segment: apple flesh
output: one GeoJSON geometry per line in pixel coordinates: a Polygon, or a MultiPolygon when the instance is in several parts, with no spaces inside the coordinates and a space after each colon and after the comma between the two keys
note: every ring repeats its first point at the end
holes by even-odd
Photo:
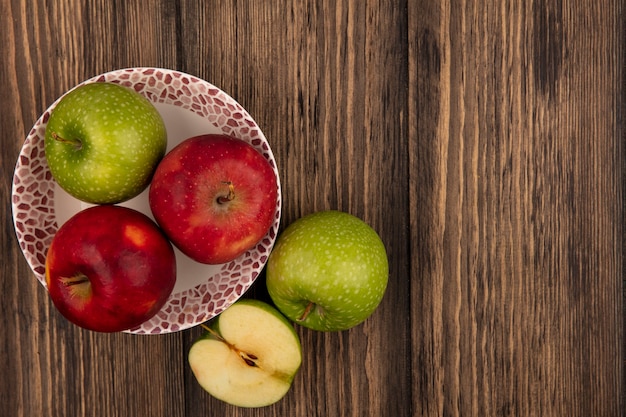
{"type": "Polygon", "coordinates": [[[265,236],[275,219],[278,194],[277,178],[268,160],[252,146],[245,141],[224,135],[209,134],[186,139],[169,152],[158,165],[151,184],[149,194],[149,204],[155,219],[170,239],[185,255],[198,262],[206,264],[221,264],[231,261],[252,248],[265,236]]]}
{"type": "Polygon", "coordinates": [[[279,310],[290,319],[299,324],[315,330],[326,331],[346,330],[359,324],[368,318],[380,304],[386,290],[388,279],[388,261],[385,248],[378,234],[367,224],[360,219],[347,213],[329,210],[310,214],[295,221],[278,237],[267,264],[266,282],[269,295],[279,310]]]}
{"type": "Polygon", "coordinates": [[[230,404],[242,407],[261,407],[273,404],[283,398],[289,390],[302,361],[302,356],[300,340],[292,325],[282,314],[269,304],[258,300],[242,299],[229,307],[217,317],[207,333],[193,344],[188,355],[188,360],[193,373],[201,387],[214,397],[230,404]]]}
{"type": "Polygon", "coordinates": [[[50,298],[60,313],[71,322],[86,329],[102,332],[114,332],[127,330],[137,326],[150,319],[162,308],[172,291],[176,280],[176,263],[173,247],[153,221],[143,214],[130,208],[108,205],[90,207],[77,213],[61,226],[53,238],[46,257],[46,283],[50,298]]]}
{"type": "Polygon", "coordinates": [[[82,85],[64,95],[53,109],[47,122],[45,134],[45,153],[51,174],[60,187],[79,200],[95,204],[110,204],[122,202],[136,196],[146,188],[158,163],[165,154],[167,143],[167,135],[163,119],[151,102],[132,89],[110,82],[96,82],[82,85]]]}

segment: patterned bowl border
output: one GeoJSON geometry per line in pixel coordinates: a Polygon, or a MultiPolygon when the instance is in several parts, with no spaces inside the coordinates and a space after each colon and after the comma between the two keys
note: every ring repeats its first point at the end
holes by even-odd
{"type": "MultiPolygon", "coordinates": [[[[174,105],[190,111],[204,118],[225,134],[238,137],[253,145],[271,164],[276,175],[279,189],[274,222],[267,234],[254,248],[233,261],[219,266],[219,271],[197,286],[172,294],[162,310],[154,317],[140,326],[125,332],[136,334],[163,334],[184,330],[215,317],[242,296],[253,283],[263,268],[275,242],[280,222],[281,204],[280,182],[275,160],[267,140],[258,125],[241,105],[214,85],[191,75],[168,69],[139,67],[116,70],[93,77],[76,86],[94,82],[113,82],[132,88],[153,102],[174,105]]],[[[50,114],[62,97],[60,97],[39,118],[26,138],[17,161],[12,184],[12,206],[14,226],[21,250],[39,282],[45,287],[45,260],[48,247],[59,226],[55,217],[54,201],[55,183],[47,165],[44,149],[45,128],[50,114]]]]}

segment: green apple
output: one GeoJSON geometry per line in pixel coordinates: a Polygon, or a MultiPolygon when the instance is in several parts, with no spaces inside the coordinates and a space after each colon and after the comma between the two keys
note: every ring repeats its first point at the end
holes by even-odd
{"type": "Polygon", "coordinates": [[[132,89],[111,82],[97,82],[80,85],[63,96],[52,110],[46,125],[45,138],[45,153],[51,174],[61,188],[77,199],[93,204],[109,204],[122,202],[136,196],[148,186],[153,173],[166,151],[167,137],[164,121],[158,111],[150,101],[132,89]]]}
{"type": "Polygon", "coordinates": [[[266,282],[270,297],[281,312],[296,323],[315,330],[326,331],[346,330],[361,323],[369,317],[379,305],[384,295],[388,280],[388,261],[384,245],[377,233],[367,224],[357,217],[343,212],[330,210],[310,214],[295,221],[279,236],[267,264],[266,282]]]}
{"type": "Polygon", "coordinates": [[[230,306],[213,321],[211,327],[204,327],[209,331],[193,344],[188,355],[188,360],[193,373],[201,387],[214,397],[230,404],[242,407],[261,407],[273,404],[283,398],[289,390],[302,361],[302,356],[300,340],[291,323],[274,307],[262,301],[250,299],[242,299],[230,306]]]}

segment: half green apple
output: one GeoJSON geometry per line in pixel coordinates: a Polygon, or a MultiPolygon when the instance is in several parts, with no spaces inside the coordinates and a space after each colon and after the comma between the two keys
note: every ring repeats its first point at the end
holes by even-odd
{"type": "Polygon", "coordinates": [[[250,408],[268,406],[282,399],[289,390],[302,361],[302,352],[299,338],[292,325],[280,312],[270,305],[259,300],[243,299],[232,305],[218,316],[207,329],[207,333],[197,340],[189,351],[188,360],[193,373],[201,387],[214,397],[233,405],[250,408]]]}

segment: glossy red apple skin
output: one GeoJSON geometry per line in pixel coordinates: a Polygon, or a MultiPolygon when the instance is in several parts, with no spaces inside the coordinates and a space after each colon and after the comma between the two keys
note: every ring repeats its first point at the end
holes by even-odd
{"type": "Polygon", "coordinates": [[[172,245],[155,223],[144,214],[129,208],[110,205],[92,206],[77,213],[61,226],[54,236],[48,251],[46,261],[46,282],[49,294],[55,306],[64,317],[80,327],[99,332],[116,332],[131,329],[150,319],[163,307],[174,287],[176,280],[176,261],[172,245]]]}
{"type": "Polygon", "coordinates": [[[198,262],[206,264],[222,264],[233,260],[255,246],[267,233],[275,218],[278,194],[278,181],[270,162],[252,146],[243,140],[224,135],[208,134],[186,139],[169,152],[158,165],[150,186],[149,197],[150,208],[157,222],[171,240],[185,255],[198,262]]]}

